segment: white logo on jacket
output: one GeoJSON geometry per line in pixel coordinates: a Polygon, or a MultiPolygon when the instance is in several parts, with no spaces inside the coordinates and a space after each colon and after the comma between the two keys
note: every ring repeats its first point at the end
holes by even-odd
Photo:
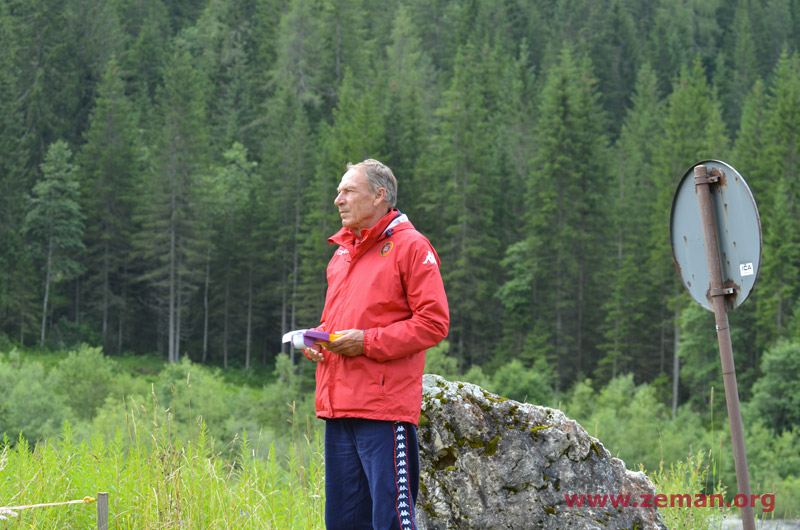
{"type": "Polygon", "coordinates": [[[423,265],[429,263],[436,264],[436,260],[433,251],[429,250],[425,259],[423,262],[423,265]]]}

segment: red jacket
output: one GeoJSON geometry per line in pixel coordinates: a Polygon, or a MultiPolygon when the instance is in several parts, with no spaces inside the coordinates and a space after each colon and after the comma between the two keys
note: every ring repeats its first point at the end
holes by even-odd
{"type": "Polygon", "coordinates": [[[351,230],[343,228],[327,241],[339,246],[327,268],[328,287],[325,305],[319,329],[331,332],[364,328],[364,355],[352,357],[333,354],[324,350],[325,359],[317,365],[316,411],[319,418],[336,418],[349,417],[418,423],[420,414],[425,350],[437,344],[447,336],[449,325],[449,311],[439,268],[439,258],[429,241],[413,227],[405,215],[394,208],[372,228],[363,232],[361,242],[351,230]]]}

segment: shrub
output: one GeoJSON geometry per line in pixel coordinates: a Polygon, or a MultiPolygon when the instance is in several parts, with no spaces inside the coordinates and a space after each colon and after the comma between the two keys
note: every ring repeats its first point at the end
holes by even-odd
{"type": "Polygon", "coordinates": [[[550,405],[554,399],[552,384],[554,380],[554,375],[548,363],[542,359],[538,359],[531,368],[526,368],[520,360],[514,359],[504,365],[495,372],[490,390],[495,393],[516,401],[534,403],[540,405],[550,405]]]}
{"type": "MultiPolygon", "coordinates": [[[[287,355],[279,354],[276,359],[275,376],[275,381],[263,387],[259,393],[257,400],[253,401],[252,415],[257,425],[268,425],[277,432],[281,432],[283,426],[292,425],[297,429],[304,430],[307,426],[313,430],[321,430],[322,424],[316,420],[314,397],[313,391],[302,392],[298,372],[299,367],[292,365],[287,355]]],[[[280,443],[285,443],[289,440],[283,439],[280,443]]]]}
{"type": "Polygon", "coordinates": [[[491,388],[491,379],[487,376],[479,365],[472,365],[468,371],[461,376],[461,380],[475,384],[485,389],[491,388]]]}
{"type": "Polygon", "coordinates": [[[69,352],[67,358],[58,363],[51,371],[48,379],[53,388],[62,398],[64,404],[70,408],[77,419],[84,420],[91,420],[95,415],[98,409],[115,388],[114,362],[103,355],[100,347],[93,347],[83,344],[77,350],[69,352]]]}
{"type": "Polygon", "coordinates": [[[458,363],[457,359],[448,355],[450,347],[449,342],[445,340],[436,346],[426,351],[425,368],[425,373],[439,375],[448,380],[453,380],[458,378],[458,363]]]}
{"type": "Polygon", "coordinates": [[[167,412],[171,418],[173,427],[178,435],[187,438],[197,430],[202,420],[209,426],[209,434],[218,441],[229,441],[239,433],[227,431],[226,426],[229,418],[241,416],[240,401],[236,399],[236,389],[224,382],[219,370],[192,363],[188,358],[183,358],[181,362],[167,365],[159,375],[151,394],[153,407],[167,412]]]}
{"type": "Polygon", "coordinates": [[[57,434],[68,415],[68,409],[46,381],[44,367],[39,363],[23,363],[16,365],[12,363],[0,362],[0,436],[5,435],[12,440],[18,438],[21,432],[27,439],[35,442],[57,434]]]}
{"type": "Polygon", "coordinates": [[[625,461],[630,468],[640,465],[651,471],[659,468],[661,461],[679,461],[692,451],[694,443],[696,449],[710,446],[710,441],[702,426],[700,416],[686,407],[682,408],[675,420],[667,413],[653,388],[647,384],[636,386],[631,374],[612,379],[607,386],[598,392],[593,389],[589,380],[576,385],[564,411],[583,425],[589,433],[597,437],[611,453],[625,461]]]}
{"type": "Polygon", "coordinates": [[[792,342],[784,342],[767,351],[762,358],[761,365],[762,376],[754,383],[753,394],[750,404],[753,409],[752,416],[760,418],[778,433],[788,430],[795,425],[800,425],[800,344],[792,342]]]}

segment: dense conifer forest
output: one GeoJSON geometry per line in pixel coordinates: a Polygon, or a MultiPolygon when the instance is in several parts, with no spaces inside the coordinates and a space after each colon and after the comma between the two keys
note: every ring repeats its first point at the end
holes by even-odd
{"type": "MultiPolygon", "coordinates": [[[[86,343],[110,356],[150,354],[228,369],[272,367],[281,352],[296,366],[304,360],[279,343],[283,331],[317,324],[324,300],[326,263],[334,250],[325,240],[341,226],[332,200],[346,163],[377,157],[392,167],[399,181],[398,206],[438,249],[452,316],[450,335],[430,361],[449,376],[494,383],[517,398],[570,399],[578,416],[593,417],[592,394],[606,388],[646,389],[659,415],[708,414],[713,388],[723,389],[712,316],[686,294],[672,261],[668,218],[675,187],[688,168],[702,159],[723,159],[744,175],[758,204],[763,232],[763,261],[754,294],[730,316],[739,384],[749,424],[756,420],[773,440],[800,429],[800,33],[800,0],[1,0],[0,19],[0,330],[7,345],[55,352],[86,343]]],[[[771,472],[800,493],[800,463],[783,462],[771,472]]],[[[724,421],[724,406],[717,405],[716,422],[724,421]]]]}

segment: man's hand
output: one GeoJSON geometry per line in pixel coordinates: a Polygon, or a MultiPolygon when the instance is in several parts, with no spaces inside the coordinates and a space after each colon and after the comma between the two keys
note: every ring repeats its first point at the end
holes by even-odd
{"type": "Polygon", "coordinates": [[[317,343],[311,347],[303,348],[304,354],[312,361],[318,363],[324,360],[324,356],[321,352],[321,346],[317,343]]]}
{"type": "Polygon", "coordinates": [[[325,348],[332,353],[338,354],[351,357],[363,355],[364,337],[363,329],[351,329],[343,331],[336,331],[335,334],[343,335],[330,343],[325,348]]]}

